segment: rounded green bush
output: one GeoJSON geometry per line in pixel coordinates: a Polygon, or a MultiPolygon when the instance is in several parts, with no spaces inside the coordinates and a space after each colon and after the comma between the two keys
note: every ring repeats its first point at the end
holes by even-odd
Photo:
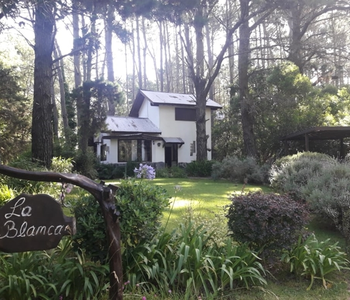
{"type": "Polygon", "coordinates": [[[228,225],[232,238],[241,243],[248,243],[252,250],[262,251],[263,255],[270,254],[279,254],[281,250],[290,248],[296,242],[298,237],[308,220],[308,211],[304,205],[293,200],[288,195],[270,194],[264,194],[260,192],[245,195],[235,196],[232,199],[232,203],[228,207],[226,216],[228,219],[228,225]]]}
{"type": "MultiPolygon", "coordinates": [[[[120,217],[121,232],[123,247],[127,250],[152,239],[159,229],[161,224],[162,213],[165,207],[169,205],[170,198],[165,189],[151,184],[146,180],[123,180],[118,188],[116,196],[116,207],[120,217]]],[[[77,233],[74,237],[74,244],[76,248],[81,248],[90,256],[92,260],[105,262],[107,258],[108,248],[108,244],[107,237],[105,233],[105,225],[101,210],[96,200],[91,196],[85,196],[74,204],[73,211],[75,215],[77,224],[77,233]]]]}
{"type": "Polygon", "coordinates": [[[305,199],[301,191],[301,190],[308,182],[312,178],[322,173],[325,167],[336,164],[336,160],[326,154],[309,152],[302,152],[294,155],[283,157],[275,162],[271,168],[270,173],[270,180],[271,186],[280,192],[292,194],[296,200],[305,199]]]}

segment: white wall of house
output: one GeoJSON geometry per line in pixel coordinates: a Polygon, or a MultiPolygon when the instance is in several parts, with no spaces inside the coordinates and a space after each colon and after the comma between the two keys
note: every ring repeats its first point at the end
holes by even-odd
{"type": "Polygon", "coordinates": [[[159,128],[159,118],[160,114],[159,110],[159,106],[151,106],[151,102],[145,99],[143,102],[139,111],[139,118],[147,118],[151,120],[153,124],[159,128]]]}
{"type": "Polygon", "coordinates": [[[160,122],[159,127],[162,131],[162,136],[167,137],[178,137],[183,139],[184,143],[178,150],[178,162],[181,163],[181,162],[188,163],[196,159],[196,152],[191,157],[190,152],[190,147],[191,143],[196,140],[196,127],[195,122],[189,121],[175,121],[175,106],[166,106],[164,105],[159,107],[160,111],[160,122]]]}
{"type": "Polygon", "coordinates": [[[110,146],[109,147],[109,151],[107,151],[107,163],[117,163],[118,161],[118,141],[117,139],[114,139],[110,140],[106,140],[108,141],[110,146]]]}
{"type": "Polygon", "coordinates": [[[152,158],[153,162],[164,162],[165,160],[165,154],[163,146],[163,141],[156,141],[158,140],[154,141],[154,145],[152,145],[152,158]],[[159,143],[159,147],[158,145],[159,143]]]}
{"type": "MultiPolygon", "coordinates": [[[[207,108],[206,109],[206,120],[208,120],[206,123],[206,134],[210,136],[209,137],[207,140],[207,147],[208,149],[212,149],[212,134],[211,130],[212,118],[211,109],[207,108]]],[[[210,160],[212,159],[212,151],[207,151],[207,159],[210,160]]]]}

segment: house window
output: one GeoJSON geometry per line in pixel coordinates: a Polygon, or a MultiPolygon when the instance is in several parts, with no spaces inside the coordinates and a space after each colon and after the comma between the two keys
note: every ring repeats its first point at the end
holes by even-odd
{"type": "Polygon", "coordinates": [[[152,162],[152,148],[151,144],[152,144],[150,140],[144,140],[144,150],[143,157],[142,161],[145,161],[152,162]]]}
{"type": "Polygon", "coordinates": [[[118,143],[118,161],[120,162],[137,161],[150,161],[152,160],[151,155],[151,142],[149,141],[135,140],[119,140],[118,143]]]}
{"type": "Polygon", "coordinates": [[[176,107],[175,110],[175,120],[180,121],[196,121],[196,109],[192,108],[180,108],[176,107]]]}
{"type": "Polygon", "coordinates": [[[106,144],[102,144],[100,147],[100,160],[102,161],[106,161],[107,159],[107,148],[106,144]]]}

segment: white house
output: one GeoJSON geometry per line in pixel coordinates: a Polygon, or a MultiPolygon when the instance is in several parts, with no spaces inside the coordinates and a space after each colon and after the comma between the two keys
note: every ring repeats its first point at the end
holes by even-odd
{"type": "MultiPolygon", "coordinates": [[[[196,160],[196,149],[195,96],[188,94],[166,93],[140,90],[133,104],[128,117],[108,116],[106,120],[106,130],[102,132],[95,141],[97,145],[96,150],[98,156],[103,163],[121,163],[130,161],[134,161],[154,163],[164,163],[168,166],[176,165],[179,163],[187,163],[196,160]]],[[[206,132],[208,136],[207,144],[208,152],[208,160],[211,160],[211,135],[212,111],[221,108],[221,105],[209,99],[207,100],[206,117],[206,132]]]]}

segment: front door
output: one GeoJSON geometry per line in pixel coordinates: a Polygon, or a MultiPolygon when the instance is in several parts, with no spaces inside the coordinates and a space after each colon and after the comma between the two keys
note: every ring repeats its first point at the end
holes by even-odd
{"type": "Polygon", "coordinates": [[[178,162],[178,145],[176,144],[166,144],[165,147],[165,165],[168,167],[176,166],[178,162]]]}

